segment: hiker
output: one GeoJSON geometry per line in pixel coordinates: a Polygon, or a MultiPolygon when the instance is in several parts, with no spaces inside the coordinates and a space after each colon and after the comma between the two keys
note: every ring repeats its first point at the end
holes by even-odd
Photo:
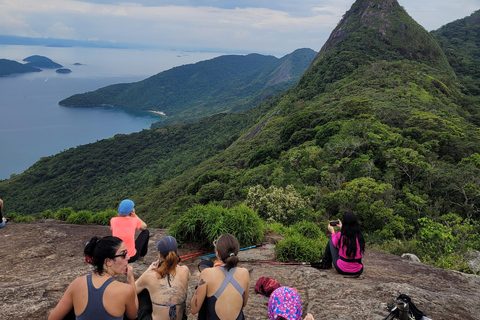
{"type": "Polygon", "coordinates": [[[164,236],[156,245],[159,255],[159,260],[153,263],[136,281],[136,289],[139,296],[139,303],[138,320],[181,320],[186,310],[186,303],[188,287],[188,281],[190,277],[189,269],[186,265],[178,266],[180,260],[177,250],[178,246],[175,238],[171,236],[164,236]]]}
{"type": "Polygon", "coordinates": [[[3,201],[4,200],[0,199],[0,228],[3,228],[5,225],[7,221],[6,222],[6,218],[4,218],[2,214],[3,208],[3,201]]]}
{"type": "MultiPolygon", "coordinates": [[[[302,314],[302,309],[301,300],[299,295],[296,289],[289,287],[283,286],[285,287],[280,287],[273,291],[273,292],[270,296],[268,304],[268,312],[269,320],[301,320],[302,314]]],[[[313,316],[309,312],[303,320],[314,320],[313,316]]]]}
{"type": "Polygon", "coordinates": [[[133,200],[125,199],[120,204],[118,208],[118,216],[111,219],[110,222],[112,233],[112,235],[121,238],[125,243],[130,257],[129,264],[138,260],[145,263],[145,256],[148,250],[149,231],[147,228],[147,224],[136,215],[133,200]],[[136,228],[142,230],[135,240],[135,232],[136,228]]]}
{"type": "Polygon", "coordinates": [[[239,320],[244,319],[243,309],[247,303],[249,294],[250,278],[249,271],[245,268],[237,267],[238,261],[239,244],[237,239],[231,234],[223,234],[214,242],[216,258],[221,261],[221,265],[217,267],[206,268],[199,274],[199,282],[192,298],[191,303],[190,310],[192,314],[198,314],[205,300],[207,306],[206,315],[206,319],[235,319],[239,320]]]}
{"type": "Polygon", "coordinates": [[[84,251],[86,261],[94,266],[94,273],[76,278],[68,287],[63,296],[47,319],[52,320],[71,319],[106,320],[119,320],[124,319],[124,315],[129,319],[135,319],[138,311],[138,304],[132,267],[128,263],[129,258],[124,241],[117,237],[109,236],[101,238],[95,236],[86,245],[84,251]],[[117,275],[126,275],[126,283],[118,282],[113,278],[117,275]]]}
{"type": "Polygon", "coordinates": [[[346,275],[352,275],[359,276],[363,271],[363,267],[361,260],[363,254],[365,250],[365,243],[363,235],[361,232],[356,215],[351,210],[343,213],[342,221],[338,220],[337,227],[341,230],[336,233],[334,227],[329,222],[328,230],[331,234],[331,238],[327,244],[320,268],[327,269],[332,267],[332,263],[339,274],[346,275]]]}

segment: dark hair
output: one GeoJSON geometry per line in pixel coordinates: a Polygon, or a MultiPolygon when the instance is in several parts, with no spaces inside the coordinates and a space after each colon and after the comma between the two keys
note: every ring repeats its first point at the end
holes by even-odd
{"type": "Polygon", "coordinates": [[[238,262],[238,258],[237,256],[239,249],[239,244],[237,239],[231,234],[225,233],[218,238],[216,242],[216,248],[215,248],[218,253],[220,258],[225,264],[225,269],[229,270],[237,266],[238,262]]]}
{"type": "Polygon", "coordinates": [[[100,275],[104,273],[104,269],[103,267],[105,259],[114,257],[118,249],[123,241],[120,238],[112,236],[108,236],[101,238],[94,236],[86,245],[84,250],[84,254],[88,262],[94,266],[94,272],[100,275]]]}
{"type": "Polygon", "coordinates": [[[364,238],[359,226],[357,217],[352,211],[347,211],[343,213],[341,233],[341,247],[346,246],[346,254],[347,258],[354,259],[357,251],[357,239],[360,246],[360,251],[363,255],[365,248],[365,243],[364,238]]]}

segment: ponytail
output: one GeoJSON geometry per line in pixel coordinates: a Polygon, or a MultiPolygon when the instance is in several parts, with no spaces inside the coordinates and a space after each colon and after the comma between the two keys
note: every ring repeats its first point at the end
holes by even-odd
{"type": "Polygon", "coordinates": [[[86,245],[84,249],[85,260],[89,263],[93,265],[95,273],[100,275],[104,273],[104,267],[103,269],[105,259],[113,257],[123,241],[120,238],[112,236],[108,236],[101,238],[94,236],[86,245]]]}
{"type": "Polygon", "coordinates": [[[236,267],[239,261],[237,255],[239,251],[239,244],[237,239],[232,235],[227,233],[221,235],[216,242],[216,250],[218,253],[221,260],[225,263],[225,267],[227,271],[231,269],[236,267]]]}
{"type": "Polygon", "coordinates": [[[163,262],[159,265],[156,271],[158,274],[160,278],[164,278],[165,276],[170,274],[175,277],[176,271],[176,267],[179,261],[180,260],[178,256],[175,252],[172,251],[168,253],[167,257],[165,257],[163,262]]]}

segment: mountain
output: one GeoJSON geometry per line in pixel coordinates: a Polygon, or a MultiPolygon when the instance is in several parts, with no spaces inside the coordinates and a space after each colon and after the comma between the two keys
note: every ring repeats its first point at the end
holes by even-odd
{"type": "MultiPolygon", "coordinates": [[[[239,114],[219,114],[196,123],[171,126],[113,138],[67,151],[41,160],[22,174],[0,182],[0,192],[9,210],[30,214],[67,205],[77,210],[96,210],[115,207],[122,198],[135,200],[137,211],[153,226],[168,226],[195,205],[216,204],[231,208],[245,202],[265,221],[275,221],[284,225],[287,235],[291,226],[304,221],[320,224],[340,217],[344,210],[353,210],[358,217],[369,246],[399,254],[410,251],[426,262],[445,268],[469,271],[463,257],[468,250],[480,250],[480,138],[478,134],[479,104],[475,96],[467,94],[434,36],[416,23],[395,0],[356,0],[296,86],[239,114]]],[[[468,46],[476,47],[475,41],[469,41],[468,46]]]]}
{"type": "Polygon", "coordinates": [[[60,68],[63,66],[59,64],[46,57],[38,55],[32,55],[22,60],[26,62],[27,62],[26,65],[35,67],[40,68],[49,68],[53,69],[56,68],[60,68]]]}
{"type": "Polygon", "coordinates": [[[191,122],[196,121],[207,115],[223,112],[237,112],[245,110],[297,83],[301,76],[317,53],[310,49],[299,49],[279,59],[275,57],[256,54],[242,55],[227,55],[193,64],[176,67],[135,83],[111,85],[92,92],[74,95],[59,102],[63,106],[87,106],[110,105],[130,109],[163,112],[167,117],[154,126],[158,127],[177,122],[191,122]]]}
{"type": "Polygon", "coordinates": [[[468,17],[450,23],[440,28],[432,33],[437,39],[446,55],[449,62],[464,87],[462,89],[466,94],[470,94],[476,96],[480,96],[480,9],[468,17]]]}
{"type": "Polygon", "coordinates": [[[22,64],[16,61],[5,59],[0,59],[0,76],[5,76],[20,73],[39,72],[43,71],[41,69],[37,68],[27,65],[22,64]]]}

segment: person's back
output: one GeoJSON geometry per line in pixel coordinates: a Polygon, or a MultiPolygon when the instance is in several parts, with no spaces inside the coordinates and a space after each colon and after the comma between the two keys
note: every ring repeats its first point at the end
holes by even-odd
{"type": "Polygon", "coordinates": [[[170,319],[170,308],[175,308],[176,315],[176,320],[181,320],[186,308],[185,302],[187,297],[189,274],[189,270],[187,266],[178,266],[177,264],[175,277],[169,275],[163,278],[160,278],[154,267],[144,273],[137,283],[139,288],[145,288],[148,290],[152,304],[152,320],[166,320],[170,319]]]}
{"type": "MultiPolygon", "coordinates": [[[[85,313],[88,304],[101,304],[110,317],[107,319],[123,319],[125,311],[125,306],[129,297],[132,297],[132,287],[114,280],[106,286],[101,300],[94,300],[88,295],[87,276],[83,276],[78,278],[72,282],[73,288],[74,289],[72,293],[73,303],[74,308],[77,319],[82,319],[86,317],[80,317],[85,313]]],[[[97,277],[95,275],[91,275],[91,282],[94,288],[97,289],[101,288],[104,283],[106,283],[105,278],[97,277]]]]}
{"type": "Polygon", "coordinates": [[[125,316],[131,319],[136,319],[138,308],[138,301],[135,288],[133,269],[128,263],[129,258],[125,244],[120,238],[111,236],[100,238],[94,237],[87,243],[84,250],[85,260],[93,266],[94,270],[93,274],[79,277],[73,280],[56,306],[50,313],[48,320],[63,320],[67,319],[90,320],[123,320],[125,316]],[[126,284],[115,280],[115,275],[126,275],[126,284]]]}
{"type": "Polygon", "coordinates": [[[202,306],[206,305],[206,319],[211,320],[244,319],[243,310],[247,303],[249,295],[250,277],[248,270],[244,268],[237,267],[239,246],[238,240],[232,234],[222,234],[214,243],[217,258],[222,264],[221,266],[204,269],[199,276],[199,283],[190,303],[191,313],[195,314],[201,311],[203,318],[203,311],[202,306]]]}
{"type": "Polygon", "coordinates": [[[204,270],[205,280],[208,284],[207,289],[206,296],[210,309],[209,307],[208,319],[216,319],[211,313],[215,312],[219,319],[237,319],[239,316],[245,304],[245,294],[250,284],[249,274],[247,269],[238,267],[230,270],[233,274],[233,278],[240,286],[244,290],[241,292],[231,281],[227,283],[223,291],[219,293],[218,292],[224,282],[226,276],[224,271],[224,267],[215,267],[204,270]],[[213,303],[213,309],[211,306],[213,303]]]}

